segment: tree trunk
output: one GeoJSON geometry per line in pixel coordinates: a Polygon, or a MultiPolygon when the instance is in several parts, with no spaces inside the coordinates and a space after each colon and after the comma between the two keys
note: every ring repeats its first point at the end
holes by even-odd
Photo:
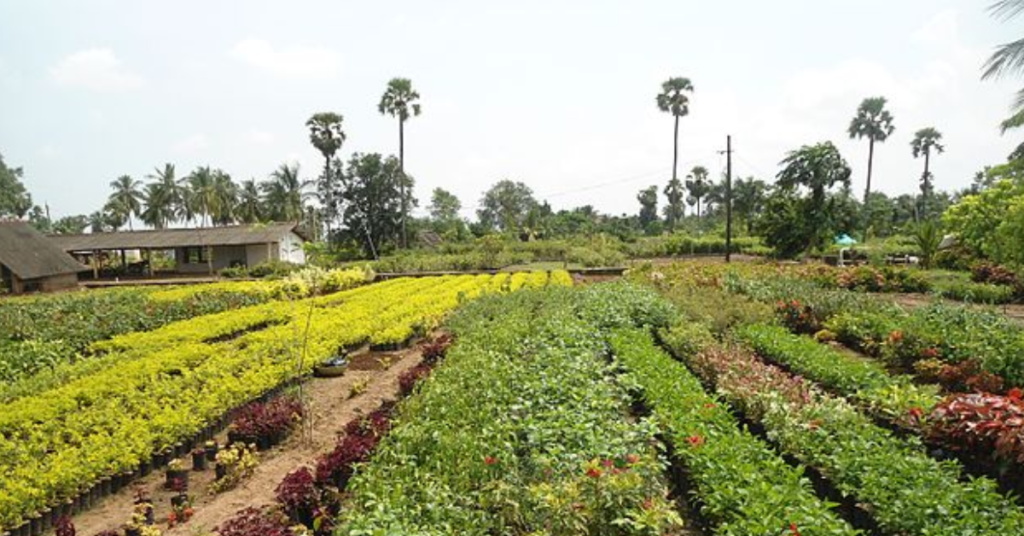
{"type": "Polygon", "coordinates": [[[867,205],[868,199],[871,189],[872,174],[873,162],[874,142],[874,138],[869,138],[869,155],[867,173],[867,179],[864,198],[864,204],[867,205]]]}
{"type": "Polygon", "coordinates": [[[673,180],[677,179],[678,148],[678,137],[679,117],[680,116],[676,115],[674,125],[674,138],[673,167],[672,178],[673,180]]]}
{"type": "Polygon", "coordinates": [[[330,167],[330,157],[325,155],[325,175],[324,179],[327,191],[326,196],[327,209],[326,212],[326,238],[329,243],[331,236],[331,224],[333,212],[333,196],[334,194],[331,182],[330,167]]]}
{"type": "Polygon", "coordinates": [[[407,227],[406,220],[407,220],[406,185],[404,167],[404,119],[399,117],[399,135],[400,139],[399,150],[399,157],[401,177],[400,189],[401,193],[401,206],[402,216],[401,220],[402,244],[402,248],[408,248],[407,233],[407,227]]]}

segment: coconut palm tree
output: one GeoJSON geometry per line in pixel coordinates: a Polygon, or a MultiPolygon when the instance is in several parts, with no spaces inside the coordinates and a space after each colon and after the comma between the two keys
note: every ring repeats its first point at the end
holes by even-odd
{"type": "Polygon", "coordinates": [[[848,132],[851,139],[867,138],[869,142],[869,154],[866,185],[864,199],[866,204],[871,189],[874,148],[875,142],[882,143],[894,132],[893,117],[885,107],[887,100],[883,97],[866,98],[860,105],[855,116],[851,121],[848,132]]]}
{"type": "Polygon", "coordinates": [[[310,140],[313,146],[324,156],[325,162],[324,172],[320,189],[323,195],[321,201],[324,205],[326,218],[325,219],[328,237],[330,237],[331,226],[332,222],[337,216],[337,207],[335,206],[333,176],[331,170],[331,163],[334,156],[341,147],[346,139],[346,134],[342,129],[343,115],[332,112],[322,112],[312,115],[306,124],[310,131],[310,140]]]}
{"type": "MultiPolygon", "coordinates": [[[[378,106],[379,113],[398,117],[399,127],[399,171],[404,174],[404,123],[412,116],[420,116],[421,108],[418,102],[420,95],[413,89],[411,80],[403,78],[393,78],[388,84],[378,106]]],[[[403,247],[407,247],[407,228],[406,224],[408,205],[403,181],[401,194],[402,200],[402,220],[401,224],[402,230],[402,241],[403,247]]]]}
{"type": "Polygon", "coordinates": [[[174,205],[168,198],[164,189],[160,183],[150,183],[145,185],[143,193],[143,202],[144,208],[140,215],[140,219],[146,224],[156,229],[164,229],[170,221],[174,219],[174,205]]]}
{"type": "Polygon", "coordinates": [[[207,223],[207,217],[213,217],[218,201],[218,195],[214,173],[209,166],[201,166],[184,178],[187,185],[185,199],[186,213],[194,217],[199,215],[201,227],[205,227],[207,223]]]}
{"type": "Polygon", "coordinates": [[[240,222],[249,224],[261,221],[263,210],[259,188],[254,178],[246,181],[242,181],[239,188],[238,197],[238,204],[236,208],[236,217],[240,222]]]}
{"type": "Polygon", "coordinates": [[[236,206],[238,201],[238,186],[234,183],[229,174],[219,169],[213,171],[215,202],[213,207],[212,220],[215,225],[227,225],[233,223],[235,219],[236,206]]]}
{"type": "Polygon", "coordinates": [[[671,113],[674,117],[674,146],[672,179],[677,179],[678,147],[679,119],[689,114],[689,100],[686,93],[692,93],[694,89],[689,78],[675,77],[665,81],[662,85],[662,92],[657,95],[656,102],[658,107],[662,112],[671,113]]]}
{"type": "Polygon", "coordinates": [[[143,195],[140,189],[142,182],[134,179],[128,175],[122,175],[110,183],[111,188],[115,191],[108,197],[108,202],[113,209],[119,212],[119,214],[128,224],[130,230],[133,230],[132,225],[132,217],[138,215],[141,211],[141,203],[143,195]]]}
{"type": "Polygon", "coordinates": [[[271,173],[269,181],[260,184],[263,194],[264,204],[267,216],[274,221],[298,222],[303,217],[303,204],[305,184],[299,179],[299,164],[280,164],[278,169],[271,173]]]}
{"type": "MultiPolygon", "coordinates": [[[[1014,73],[1024,72],[1024,38],[1000,45],[984,65],[982,79],[992,79],[1014,73]]],[[[1024,0],[999,0],[991,5],[990,10],[994,16],[1007,20],[1014,18],[1024,12],[1024,0]]],[[[1000,124],[1003,131],[1024,126],[1024,88],[1017,93],[1012,106],[1013,114],[1000,124]]]]}

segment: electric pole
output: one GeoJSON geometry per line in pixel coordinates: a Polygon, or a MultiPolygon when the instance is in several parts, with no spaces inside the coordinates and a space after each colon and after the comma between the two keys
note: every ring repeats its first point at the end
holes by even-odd
{"type": "Polygon", "coordinates": [[[731,157],[732,153],[731,142],[731,135],[727,135],[727,146],[726,151],[727,160],[726,183],[726,190],[725,194],[726,202],[726,243],[725,262],[730,264],[731,260],[732,217],[732,166],[731,157]]]}

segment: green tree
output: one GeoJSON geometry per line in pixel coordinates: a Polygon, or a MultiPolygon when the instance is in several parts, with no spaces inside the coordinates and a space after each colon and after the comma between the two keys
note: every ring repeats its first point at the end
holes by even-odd
{"type": "Polygon", "coordinates": [[[916,226],[914,234],[914,241],[921,256],[920,260],[922,268],[926,269],[931,268],[934,257],[937,252],[943,238],[941,230],[938,224],[934,221],[929,220],[921,223],[916,226]]]}
{"type": "Polygon", "coordinates": [[[303,216],[303,203],[305,196],[305,185],[299,175],[299,164],[282,163],[275,171],[270,174],[270,180],[260,184],[263,196],[264,215],[272,221],[285,222],[298,222],[303,216]]]}
{"type": "Polygon", "coordinates": [[[392,156],[385,158],[379,154],[354,154],[350,160],[344,178],[341,196],[345,202],[343,222],[351,238],[361,244],[366,254],[375,257],[395,244],[395,239],[400,232],[401,212],[403,201],[403,177],[398,160],[392,156]]]}
{"type": "Polygon", "coordinates": [[[141,213],[141,206],[143,195],[140,189],[141,185],[141,181],[136,180],[127,175],[122,175],[110,183],[110,187],[114,190],[108,198],[108,202],[113,210],[117,211],[128,224],[130,230],[132,230],[132,218],[141,213]]]}
{"type": "Polygon", "coordinates": [[[944,151],[944,147],[940,142],[942,138],[942,134],[934,128],[928,127],[917,131],[911,143],[912,153],[915,159],[924,156],[924,170],[921,177],[920,186],[922,194],[921,203],[922,207],[920,216],[926,219],[930,217],[930,202],[934,192],[933,177],[930,168],[930,158],[933,153],[940,154],[944,151]]]}
{"type": "Polygon", "coordinates": [[[825,238],[834,232],[833,225],[833,204],[827,197],[828,190],[836,185],[848,187],[851,173],[850,167],[834,145],[829,141],[812,146],[804,146],[800,149],[789,153],[782,163],[783,168],[777,176],[777,187],[783,190],[795,191],[802,187],[808,190],[808,196],[799,203],[802,207],[807,225],[800,227],[807,232],[807,245],[812,249],[820,246],[825,238]]]}
{"type": "Polygon", "coordinates": [[[862,211],[866,225],[866,230],[867,236],[878,236],[883,237],[890,236],[894,227],[895,211],[895,205],[894,200],[890,199],[885,193],[876,191],[869,194],[866,203],[862,206],[862,211]]]}
{"type": "Polygon", "coordinates": [[[521,182],[515,182],[506,179],[498,182],[485,192],[481,200],[477,215],[482,225],[489,230],[497,230],[504,233],[517,234],[521,231],[531,210],[538,204],[531,189],[521,182]]]}
{"type": "Polygon", "coordinates": [[[653,224],[658,221],[658,190],[656,185],[653,185],[641,190],[637,196],[637,199],[641,206],[639,214],[639,224],[644,231],[649,234],[653,224]]]}
{"type": "Polygon", "coordinates": [[[748,235],[753,232],[755,222],[764,209],[765,202],[768,186],[764,181],[751,177],[746,179],[738,179],[733,185],[732,192],[734,213],[745,225],[748,235]]]}
{"type": "Polygon", "coordinates": [[[238,200],[238,187],[227,172],[217,169],[213,173],[215,198],[214,212],[212,216],[212,220],[215,225],[227,225],[232,223],[236,220],[235,213],[238,200]]]}
{"type": "Polygon", "coordinates": [[[309,128],[311,144],[323,155],[325,161],[324,172],[317,184],[317,189],[320,200],[324,208],[325,221],[328,237],[330,238],[332,224],[339,214],[339,208],[335,199],[335,194],[337,186],[334,180],[342,175],[340,171],[333,173],[331,168],[332,160],[347,138],[342,128],[343,116],[332,112],[322,112],[312,115],[305,124],[309,128]]]}
{"type": "Polygon", "coordinates": [[[142,197],[142,203],[144,207],[140,215],[140,218],[142,222],[156,229],[164,229],[175,217],[175,211],[174,204],[169,200],[165,190],[160,183],[155,182],[146,184],[143,190],[142,197]]]}
{"type": "Polygon", "coordinates": [[[432,193],[431,200],[428,210],[436,232],[450,239],[457,239],[462,233],[463,223],[459,215],[462,206],[460,200],[452,193],[442,188],[435,188],[432,193]]]}
{"type": "Polygon", "coordinates": [[[201,166],[184,178],[186,185],[184,192],[184,198],[187,214],[200,217],[200,227],[207,227],[207,218],[212,218],[216,211],[219,200],[214,171],[208,166],[201,166]]]}
{"type": "Polygon", "coordinates": [[[855,116],[851,121],[848,132],[851,139],[860,139],[867,138],[869,143],[869,154],[864,202],[866,203],[871,190],[874,147],[876,142],[883,143],[894,131],[893,118],[889,111],[885,109],[886,101],[884,97],[866,98],[860,105],[855,116]]]}
{"type": "Polygon", "coordinates": [[[662,112],[671,113],[674,118],[673,159],[672,180],[677,179],[679,124],[680,118],[689,114],[689,101],[687,93],[693,93],[694,89],[690,80],[683,77],[673,77],[663,83],[661,92],[656,97],[656,104],[662,112]]]}
{"type": "Polygon", "coordinates": [[[702,166],[695,166],[688,175],[685,185],[696,205],[696,213],[699,222],[701,215],[701,200],[710,193],[711,187],[708,170],[702,166]]]}
{"type": "Polygon", "coordinates": [[[757,232],[764,237],[765,244],[773,249],[775,255],[782,258],[793,258],[807,250],[812,239],[811,237],[817,233],[809,219],[804,217],[804,211],[806,204],[806,200],[801,198],[794,189],[784,188],[773,188],[765,201],[765,209],[762,217],[757,220],[757,232]]]}
{"type": "Polygon", "coordinates": [[[238,204],[236,208],[236,216],[240,222],[248,224],[256,223],[262,221],[263,217],[263,210],[259,186],[254,179],[249,179],[241,182],[238,193],[238,204]]]}
{"type": "Polygon", "coordinates": [[[52,232],[56,234],[82,234],[89,225],[89,218],[84,215],[74,215],[70,216],[65,216],[58,219],[52,224],[52,232]]]}
{"type": "Polygon", "coordinates": [[[683,184],[678,178],[672,178],[666,186],[663,191],[666,198],[666,203],[663,209],[665,225],[669,231],[674,231],[681,222],[685,214],[685,209],[684,202],[685,192],[683,184]]]}
{"type": "Polygon", "coordinates": [[[11,168],[6,165],[0,153],[0,219],[11,217],[21,219],[26,217],[33,205],[32,198],[22,182],[23,174],[23,168],[11,168]]]}
{"type": "MultiPolygon", "coordinates": [[[[381,114],[386,114],[398,118],[399,126],[399,161],[400,171],[404,174],[404,123],[412,116],[419,116],[422,108],[418,102],[420,95],[413,89],[411,80],[403,78],[394,78],[389,81],[386,89],[379,102],[378,109],[381,114]]],[[[402,247],[408,247],[406,218],[407,219],[409,206],[403,205],[402,210],[402,247]]],[[[408,197],[403,189],[402,197],[403,201],[408,197]]]]}

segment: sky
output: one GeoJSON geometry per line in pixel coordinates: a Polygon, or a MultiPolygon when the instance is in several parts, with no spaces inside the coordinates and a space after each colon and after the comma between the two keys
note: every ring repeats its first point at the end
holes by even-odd
{"type": "Polygon", "coordinates": [[[988,0],[932,0],[532,1],[227,1],[0,0],[0,152],[8,165],[24,167],[26,185],[37,203],[49,205],[53,217],[92,212],[105,202],[111,181],[124,173],[140,180],[170,161],[182,176],[201,164],[222,168],[236,180],[263,179],[283,162],[298,162],[306,179],[318,175],[323,159],[309,143],[305,120],[316,111],[341,112],[348,139],[339,155],[346,159],[354,152],[398,153],[397,120],[379,113],[376,106],[390,77],[409,77],[421,95],[423,113],[406,124],[406,169],[414,177],[422,215],[436,186],[455,192],[471,216],[485,188],[503,178],[524,182],[557,209],[589,204],[606,213],[637,213],[636,191],[671,178],[673,120],[654,105],[662,81],[673,76],[688,76],[695,87],[690,112],[680,126],[680,176],[696,165],[723,172],[726,134],[734,136],[734,175],[773,179],[786,152],[821,141],[834,141],[853,169],[853,190],[863,194],[868,150],[866,140],[850,140],[845,130],[864,97],[885,96],[895,117],[896,133],[876,150],[873,188],[890,194],[915,193],[924,162],[912,158],[909,144],[916,129],[931,126],[943,132],[946,152],[931,162],[937,188],[965,187],[982,166],[1001,162],[1020,141],[1020,133],[1001,134],[998,127],[1023,79],[980,81],[981,66],[997,44],[1021,37],[1024,19],[1004,22],[987,13],[988,0]]]}

